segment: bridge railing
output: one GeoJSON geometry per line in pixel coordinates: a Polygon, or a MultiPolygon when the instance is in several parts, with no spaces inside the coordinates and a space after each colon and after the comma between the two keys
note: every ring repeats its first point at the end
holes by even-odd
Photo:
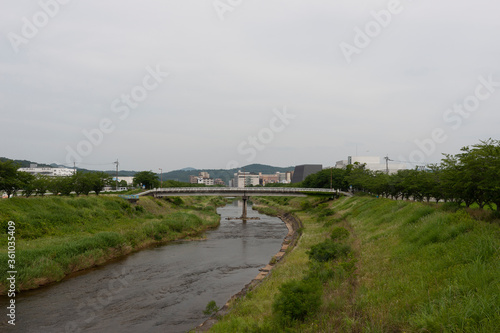
{"type": "Polygon", "coordinates": [[[177,188],[161,188],[153,189],[142,193],[139,195],[153,195],[157,193],[225,193],[223,194],[232,193],[243,193],[241,192],[250,193],[267,193],[271,194],[282,193],[288,193],[292,194],[295,193],[299,194],[316,193],[345,193],[334,189],[312,188],[272,188],[250,187],[243,188],[229,187],[181,187],[177,188]]]}

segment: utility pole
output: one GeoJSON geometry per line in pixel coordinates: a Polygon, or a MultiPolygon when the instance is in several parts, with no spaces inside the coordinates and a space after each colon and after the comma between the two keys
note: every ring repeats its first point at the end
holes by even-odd
{"type": "Polygon", "coordinates": [[[330,190],[332,190],[333,186],[333,167],[331,167],[331,171],[330,186],[330,190]]]}
{"type": "Polygon", "coordinates": [[[74,160],[74,173],[76,176],[76,163],[74,160]]]}
{"type": "Polygon", "coordinates": [[[162,168],[159,168],[160,172],[160,176],[161,182],[160,188],[162,188],[162,168]]]}
{"type": "Polygon", "coordinates": [[[384,157],[386,161],[386,174],[389,174],[388,161],[394,161],[390,159],[389,159],[388,155],[385,157],[384,157]]]}
{"type": "Polygon", "coordinates": [[[118,159],[114,162],[112,163],[116,164],[116,172],[115,185],[115,189],[117,192],[118,188],[118,171],[119,163],[118,159]]]}

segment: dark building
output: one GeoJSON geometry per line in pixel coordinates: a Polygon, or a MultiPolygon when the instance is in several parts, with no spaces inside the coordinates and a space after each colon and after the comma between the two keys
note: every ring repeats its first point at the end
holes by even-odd
{"type": "Polygon", "coordinates": [[[322,171],[322,165],[320,164],[310,164],[306,165],[300,165],[296,166],[293,175],[292,179],[292,183],[295,183],[302,182],[308,175],[316,173],[320,171],[322,171]]]}

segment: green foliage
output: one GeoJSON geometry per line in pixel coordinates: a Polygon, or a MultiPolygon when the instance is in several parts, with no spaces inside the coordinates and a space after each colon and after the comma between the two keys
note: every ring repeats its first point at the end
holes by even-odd
{"type": "Polygon", "coordinates": [[[349,231],[343,227],[335,227],[332,231],[330,236],[331,240],[335,241],[342,240],[348,237],[349,237],[349,231]]]}
{"type": "Polygon", "coordinates": [[[301,187],[308,188],[327,188],[340,189],[345,191],[349,188],[346,179],[346,170],[342,169],[331,168],[329,169],[325,169],[319,172],[310,175],[302,182],[301,187]]]}
{"type": "Polygon", "coordinates": [[[204,316],[205,315],[211,316],[215,314],[219,311],[219,309],[215,301],[213,300],[211,300],[206,306],[205,310],[203,312],[204,316]]]}
{"type": "Polygon", "coordinates": [[[341,257],[346,256],[351,250],[350,246],[343,244],[337,243],[330,239],[324,241],[311,247],[308,253],[310,260],[315,260],[319,262],[326,262],[341,257]]]}
{"type": "Polygon", "coordinates": [[[18,165],[9,160],[4,162],[0,161],[0,191],[5,191],[9,196],[16,193],[21,187],[21,183],[18,177],[17,168],[18,170],[18,165]]]}
{"type": "Polygon", "coordinates": [[[173,204],[177,206],[180,206],[184,204],[184,202],[181,197],[176,196],[174,197],[165,197],[165,200],[172,203],[173,204]]]}
{"type": "Polygon", "coordinates": [[[147,189],[157,188],[160,184],[160,180],[158,179],[158,175],[151,171],[142,171],[137,173],[136,173],[133,180],[134,185],[138,185],[143,186],[147,189]]]}
{"type": "Polygon", "coordinates": [[[460,154],[454,155],[445,155],[440,164],[427,166],[425,170],[418,169],[412,170],[400,170],[396,173],[389,175],[381,171],[374,171],[367,169],[366,165],[357,163],[348,166],[344,169],[326,169],[307,177],[301,186],[320,188],[329,188],[331,182],[333,188],[339,188],[345,190],[352,186],[353,191],[394,198],[412,199],[418,201],[428,201],[434,200],[438,202],[442,200],[463,203],[467,208],[474,204],[482,208],[486,206],[500,208],[500,184],[497,179],[500,172],[500,140],[489,139],[474,145],[462,148],[460,154]]]}
{"type": "Polygon", "coordinates": [[[284,327],[292,324],[296,321],[303,321],[310,315],[316,312],[321,305],[322,288],[321,283],[317,280],[309,279],[307,280],[294,280],[284,283],[279,289],[279,293],[275,298],[273,305],[273,312],[276,316],[278,320],[284,327]]]}

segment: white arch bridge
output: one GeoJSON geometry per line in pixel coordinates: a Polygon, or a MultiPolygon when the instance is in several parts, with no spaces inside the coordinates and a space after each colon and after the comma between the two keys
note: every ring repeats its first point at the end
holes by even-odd
{"type": "Polygon", "coordinates": [[[242,197],[243,205],[242,219],[247,219],[247,201],[249,197],[254,196],[299,196],[303,197],[309,195],[322,195],[335,195],[342,194],[348,196],[352,196],[352,194],[334,189],[302,188],[268,187],[247,187],[243,188],[221,187],[183,187],[179,188],[161,188],[149,190],[145,192],[140,193],[139,196],[151,196],[159,198],[170,196],[213,196],[236,197],[242,197]]]}

